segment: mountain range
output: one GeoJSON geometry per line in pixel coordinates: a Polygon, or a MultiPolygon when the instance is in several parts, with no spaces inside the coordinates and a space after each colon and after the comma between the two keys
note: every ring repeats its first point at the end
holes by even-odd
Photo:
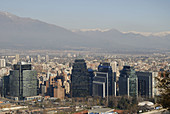
{"type": "Polygon", "coordinates": [[[137,33],[131,32],[121,32],[115,29],[105,30],[107,31],[93,30],[79,30],[73,31],[51,24],[37,20],[29,18],[18,17],[18,16],[5,12],[0,12],[0,48],[3,49],[58,49],[73,49],[90,48],[94,48],[106,50],[115,50],[120,49],[124,50],[124,49],[128,50],[149,49],[170,49],[170,44],[169,46],[170,38],[170,34],[160,35],[145,35],[137,33]]]}

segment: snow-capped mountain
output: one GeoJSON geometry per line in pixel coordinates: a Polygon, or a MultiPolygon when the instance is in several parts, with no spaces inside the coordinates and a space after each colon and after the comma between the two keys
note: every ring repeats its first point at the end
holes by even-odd
{"type": "Polygon", "coordinates": [[[167,31],[165,35],[155,35],[151,34],[149,35],[145,35],[141,33],[133,32],[121,32],[115,29],[111,29],[103,30],[99,29],[87,30],[75,30],[71,31],[61,27],[37,20],[29,18],[18,17],[18,16],[5,12],[0,12],[0,48],[15,48],[28,49],[26,48],[33,49],[51,49],[68,48],[66,49],[84,47],[93,48],[97,48],[110,50],[119,49],[126,49],[130,50],[135,49],[170,49],[169,43],[170,41],[170,35],[167,31]]]}

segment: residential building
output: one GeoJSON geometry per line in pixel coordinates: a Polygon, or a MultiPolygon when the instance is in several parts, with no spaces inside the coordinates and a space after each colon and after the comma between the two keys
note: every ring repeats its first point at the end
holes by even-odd
{"type": "Polygon", "coordinates": [[[6,67],[6,64],[5,59],[0,59],[0,68],[2,68],[6,67]]]}

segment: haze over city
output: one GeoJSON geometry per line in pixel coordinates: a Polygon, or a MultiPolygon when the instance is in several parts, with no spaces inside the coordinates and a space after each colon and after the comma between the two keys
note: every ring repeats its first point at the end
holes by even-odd
{"type": "Polygon", "coordinates": [[[4,114],[8,113],[13,114],[87,114],[143,114],[170,114],[170,22],[169,24],[170,16],[170,1],[166,0],[74,0],[12,0],[14,1],[1,0],[0,3],[0,114],[4,114]]]}
{"type": "Polygon", "coordinates": [[[0,6],[0,10],[8,12],[16,15],[22,17],[27,17],[40,20],[66,28],[70,30],[75,29],[93,29],[97,28],[104,29],[116,29],[123,32],[133,31],[142,32],[159,32],[170,31],[169,27],[170,25],[169,21],[170,19],[170,15],[169,13],[170,9],[169,4],[170,6],[170,1],[168,0],[160,1],[162,0],[138,0],[140,1],[132,0],[106,0],[108,1],[102,0],[70,0],[72,1],[64,0],[57,0],[53,1],[45,0],[34,0],[24,1],[20,0],[10,1],[6,1],[2,0],[0,6]]]}

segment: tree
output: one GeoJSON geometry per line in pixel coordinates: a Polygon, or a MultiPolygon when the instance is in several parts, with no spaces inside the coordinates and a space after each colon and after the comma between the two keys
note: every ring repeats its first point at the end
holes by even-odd
{"type": "Polygon", "coordinates": [[[118,100],[118,98],[113,96],[109,97],[108,107],[109,106],[111,108],[117,108],[118,100]]]}
{"type": "Polygon", "coordinates": [[[131,102],[130,104],[130,99],[128,97],[122,96],[118,102],[117,108],[124,110],[129,109],[131,102]]]}
{"type": "Polygon", "coordinates": [[[159,103],[164,107],[162,108],[166,108],[170,109],[170,71],[165,71],[165,76],[162,78],[156,78],[158,81],[158,87],[160,91],[161,94],[160,94],[158,102],[159,103]]]}
{"type": "Polygon", "coordinates": [[[126,110],[125,114],[126,113],[137,113],[138,108],[137,107],[138,102],[136,97],[132,97],[122,96],[118,101],[117,108],[122,110],[126,110]]]}

